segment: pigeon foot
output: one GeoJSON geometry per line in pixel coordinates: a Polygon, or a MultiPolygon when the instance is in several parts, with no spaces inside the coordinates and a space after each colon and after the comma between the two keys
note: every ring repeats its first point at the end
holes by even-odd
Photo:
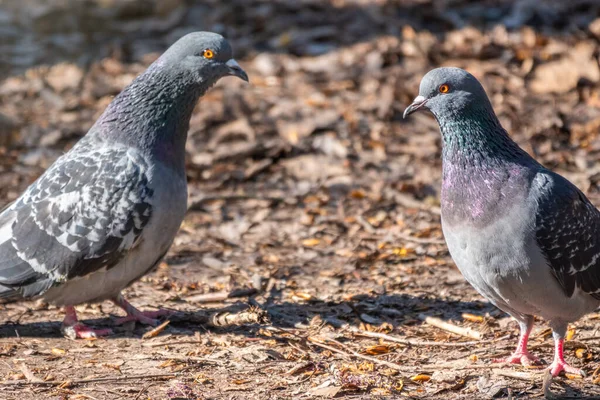
{"type": "Polygon", "coordinates": [[[524,366],[528,366],[541,365],[541,360],[527,351],[516,351],[511,355],[505,358],[497,359],[493,360],[494,363],[501,363],[520,364],[524,366]]]}
{"type": "Polygon", "coordinates": [[[132,321],[139,322],[146,325],[155,326],[159,325],[160,322],[157,318],[169,316],[175,312],[169,310],[145,311],[140,311],[132,305],[119,294],[113,301],[118,306],[124,310],[127,314],[127,316],[115,319],[115,325],[120,325],[132,321]]]}
{"type": "Polygon", "coordinates": [[[88,339],[111,335],[114,334],[112,330],[107,328],[103,329],[95,329],[88,326],[78,321],[77,323],[69,325],[62,324],[61,331],[66,337],[74,339],[88,339]]]}
{"type": "Polygon", "coordinates": [[[554,377],[558,376],[563,370],[565,373],[577,375],[584,377],[585,373],[581,370],[577,368],[573,367],[568,364],[563,360],[556,361],[556,359],[550,366],[549,368],[552,375],[554,377]]]}
{"type": "Polygon", "coordinates": [[[61,332],[67,337],[73,339],[87,339],[110,335],[114,332],[110,329],[94,329],[78,321],[77,313],[73,306],[65,306],[65,317],[61,326],[61,332]]]}
{"type": "Polygon", "coordinates": [[[128,316],[118,318],[114,321],[115,325],[120,325],[132,321],[139,322],[143,324],[153,326],[157,326],[160,322],[157,318],[164,317],[168,317],[174,313],[168,310],[148,311],[140,311],[136,309],[135,312],[128,313],[128,316]]]}

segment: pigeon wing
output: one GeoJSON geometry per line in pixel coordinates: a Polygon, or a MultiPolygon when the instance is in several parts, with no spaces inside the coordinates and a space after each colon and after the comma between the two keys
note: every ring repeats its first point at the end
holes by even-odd
{"type": "Polygon", "coordinates": [[[559,175],[549,171],[538,175],[537,184],[539,191],[537,200],[538,208],[536,215],[536,235],[537,243],[557,279],[569,297],[573,295],[576,287],[600,300],[600,212],[595,208],[581,191],[566,179],[559,175]]]}
{"type": "Polygon", "coordinates": [[[124,148],[105,149],[82,152],[69,152],[62,157],[48,170],[10,207],[0,215],[0,284],[17,290],[25,297],[39,295],[51,287],[78,276],[83,276],[102,268],[111,268],[130,250],[135,246],[151,215],[152,190],[148,187],[147,166],[144,160],[135,153],[124,148]]]}

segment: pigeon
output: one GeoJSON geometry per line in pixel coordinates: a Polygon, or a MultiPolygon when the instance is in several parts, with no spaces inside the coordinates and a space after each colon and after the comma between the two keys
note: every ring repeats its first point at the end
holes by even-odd
{"type": "Polygon", "coordinates": [[[185,168],[185,147],[190,119],[197,100],[222,77],[235,76],[247,82],[249,77],[232,57],[232,48],[226,39],[216,33],[195,31],[178,40],[114,99],[87,133],[70,150],[55,161],[22,195],[0,212],[0,298],[16,301],[23,299],[37,298],[64,308],[66,312],[61,328],[66,335],[78,338],[86,338],[112,334],[111,329],[93,329],[78,321],[74,305],[111,300],[128,314],[120,319],[116,323],[134,321],[156,326],[159,317],[169,313],[165,310],[150,312],[139,311],[123,298],[121,291],[154,268],[169,249],[184,217],[187,207],[187,186],[185,168]]]}
{"type": "Polygon", "coordinates": [[[545,168],[514,142],[500,123],[482,86],[474,76],[462,69],[447,67],[432,70],[422,78],[418,95],[404,112],[404,117],[419,110],[429,109],[438,122],[442,137],[442,164],[441,213],[442,229],[451,256],[466,280],[482,295],[493,304],[513,317],[519,323],[520,335],[515,352],[507,358],[495,361],[529,365],[540,364],[539,360],[527,350],[528,338],[534,323],[534,316],[540,316],[550,323],[555,344],[554,359],[549,368],[553,377],[563,372],[582,375],[582,371],[567,364],[564,359],[563,346],[568,324],[595,310],[600,303],[600,213],[579,189],[565,178],[545,168]]]}

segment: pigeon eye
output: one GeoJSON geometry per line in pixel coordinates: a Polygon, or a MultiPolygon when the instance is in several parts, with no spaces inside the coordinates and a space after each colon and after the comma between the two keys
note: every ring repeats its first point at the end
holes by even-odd
{"type": "Polygon", "coordinates": [[[439,88],[439,92],[444,94],[449,92],[450,89],[448,84],[442,84],[439,88]]]}
{"type": "Polygon", "coordinates": [[[207,49],[203,51],[202,56],[207,59],[211,59],[213,58],[215,54],[214,54],[213,50],[209,49],[207,49]]]}

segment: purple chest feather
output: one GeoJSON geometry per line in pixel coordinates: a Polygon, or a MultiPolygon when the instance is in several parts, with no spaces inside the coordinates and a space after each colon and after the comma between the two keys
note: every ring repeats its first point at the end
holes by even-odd
{"type": "Polygon", "coordinates": [[[442,214],[445,222],[453,225],[458,224],[467,224],[477,226],[485,226],[505,214],[519,198],[526,196],[532,176],[532,170],[517,163],[489,163],[483,164],[477,163],[453,162],[445,159],[444,165],[441,198],[442,214]]]}

